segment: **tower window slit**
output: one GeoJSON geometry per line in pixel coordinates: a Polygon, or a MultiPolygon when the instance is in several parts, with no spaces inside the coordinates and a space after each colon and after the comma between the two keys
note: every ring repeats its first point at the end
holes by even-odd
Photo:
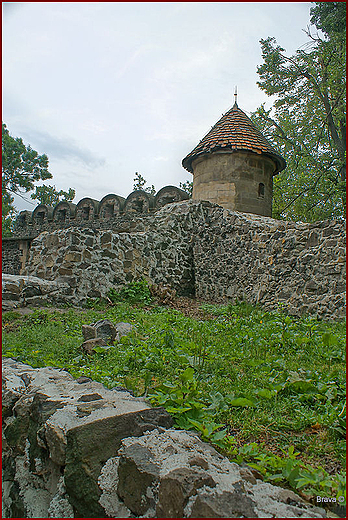
{"type": "Polygon", "coordinates": [[[265,187],[264,183],[259,183],[258,190],[258,197],[263,198],[264,198],[265,194],[265,187]]]}

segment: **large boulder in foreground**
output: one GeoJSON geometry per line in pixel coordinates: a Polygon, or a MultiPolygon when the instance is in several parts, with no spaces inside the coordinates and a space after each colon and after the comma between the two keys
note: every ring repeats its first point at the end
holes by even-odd
{"type": "Polygon", "coordinates": [[[3,517],[12,518],[245,518],[326,518],[324,510],[306,503],[295,493],[258,480],[250,470],[230,462],[209,445],[202,442],[196,434],[172,429],[173,421],[164,408],[151,408],[144,399],[136,398],[121,388],[110,390],[84,376],[75,379],[66,371],[49,367],[35,369],[12,359],[3,358],[3,517]]]}
{"type": "Polygon", "coordinates": [[[21,517],[47,518],[54,497],[54,509],[59,518],[68,507],[73,517],[106,517],[105,512],[98,501],[102,492],[98,486],[98,477],[102,467],[109,458],[117,455],[122,439],[130,435],[137,436],[156,427],[170,427],[173,421],[163,408],[153,408],[144,400],[133,397],[127,391],[106,389],[102,384],[83,378],[76,380],[66,371],[49,367],[36,369],[13,360],[4,358],[3,363],[4,440],[5,498],[5,510],[12,518],[14,503],[22,503],[21,517]]]}

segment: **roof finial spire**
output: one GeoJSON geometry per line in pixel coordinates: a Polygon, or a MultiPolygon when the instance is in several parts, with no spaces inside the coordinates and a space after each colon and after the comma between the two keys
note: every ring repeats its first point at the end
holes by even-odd
{"type": "Polygon", "coordinates": [[[237,103],[237,86],[235,86],[234,99],[235,99],[234,106],[238,107],[236,106],[238,106],[237,103]]]}

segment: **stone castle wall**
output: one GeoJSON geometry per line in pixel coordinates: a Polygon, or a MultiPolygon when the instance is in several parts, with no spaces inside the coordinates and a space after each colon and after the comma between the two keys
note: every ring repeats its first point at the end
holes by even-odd
{"type": "Polygon", "coordinates": [[[22,259],[23,252],[20,247],[20,239],[5,238],[7,239],[2,238],[2,271],[8,274],[14,275],[20,273],[22,266],[21,258],[22,259]]]}
{"type": "Polygon", "coordinates": [[[209,202],[186,200],[164,206],[154,214],[144,217],[136,215],[115,230],[69,229],[43,233],[33,240],[24,274],[59,282],[70,287],[67,299],[73,303],[80,304],[90,297],[105,297],[110,288],[120,289],[125,283],[144,277],[149,281],[174,287],[180,295],[194,295],[212,301],[245,301],[253,304],[260,303],[267,309],[275,309],[280,303],[289,314],[298,315],[309,313],[325,319],[343,318],[345,297],[345,222],[328,221],[311,224],[297,224],[255,215],[229,211],[209,202]]]}
{"type": "Polygon", "coordinates": [[[320,317],[343,317],[345,305],[345,225],[344,221],[328,221],[298,224],[255,215],[231,212],[215,206],[209,213],[208,220],[197,231],[193,251],[196,292],[197,297],[216,299],[226,297],[232,301],[245,301],[255,304],[259,303],[269,309],[276,309],[280,303],[291,314],[311,314],[320,317]]]}
{"type": "Polygon", "coordinates": [[[126,199],[114,194],[108,194],[99,201],[89,198],[82,198],[77,205],[70,202],[60,202],[54,208],[40,203],[33,212],[27,211],[20,212],[16,220],[14,234],[10,237],[6,237],[2,242],[2,271],[7,274],[23,274],[32,240],[44,232],[51,232],[55,230],[65,230],[73,228],[87,230],[111,230],[115,232],[131,232],[134,228],[138,229],[141,221],[148,221],[160,209],[167,204],[188,199],[188,194],[175,186],[165,186],[154,195],[149,194],[141,190],[137,190],[131,193],[126,199]]]}
{"type": "Polygon", "coordinates": [[[174,221],[165,225],[160,215],[154,218],[133,220],[132,231],[115,232],[111,230],[73,229],[59,230],[52,233],[44,232],[35,239],[32,244],[25,274],[32,275],[49,280],[57,280],[69,285],[69,293],[66,297],[73,303],[84,303],[86,298],[105,297],[110,288],[119,289],[128,282],[144,277],[157,284],[162,283],[175,288],[182,295],[194,295],[192,247],[186,240],[188,231],[186,222],[174,221]]]}

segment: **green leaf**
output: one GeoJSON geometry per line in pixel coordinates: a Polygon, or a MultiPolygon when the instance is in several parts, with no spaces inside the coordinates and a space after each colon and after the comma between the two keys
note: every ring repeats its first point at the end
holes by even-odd
{"type": "Polygon", "coordinates": [[[194,379],[194,370],[192,367],[188,367],[184,372],[180,374],[179,379],[184,382],[191,381],[194,379]]]}
{"type": "Polygon", "coordinates": [[[104,353],[111,347],[104,346],[106,347],[96,346],[93,350],[97,353],[104,353]]]}
{"type": "Polygon", "coordinates": [[[291,383],[288,385],[291,390],[297,393],[312,394],[317,394],[318,390],[316,386],[312,383],[308,381],[301,380],[299,381],[295,381],[291,383]]]}
{"type": "Polygon", "coordinates": [[[296,466],[289,473],[287,478],[291,486],[294,488],[296,487],[297,479],[299,478],[300,472],[300,466],[296,466]]]}
{"type": "Polygon", "coordinates": [[[261,389],[254,392],[260,397],[264,397],[262,398],[270,399],[275,396],[277,392],[275,390],[261,389]]]}
{"type": "Polygon", "coordinates": [[[230,401],[229,404],[234,407],[255,407],[255,405],[250,399],[239,397],[240,398],[236,398],[230,401]]]}
{"type": "Polygon", "coordinates": [[[265,467],[263,465],[250,462],[247,464],[252,468],[258,471],[263,475],[265,475],[267,471],[265,467]]]}
{"type": "Polygon", "coordinates": [[[166,407],[166,411],[171,414],[182,414],[192,409],[190,408],[192,407],[166,407]]]}
{"type": "Polygon", "coordinates": [[[328,332],[324,332],[322,336],[322,341],[323,345],[327,347],[335,345],[337,345],[338,341],[336,337],[332,333],[328,332]]]}
{"type": "Polygon", "coordinates": [[[293,445],[289,447],[288,451],[288,455],[290,458],[294,458],[300,454],[300,452],[296,452],[294,451],[295,449],[293,445]]]}
{"type": "Polygon", "coordinates": [[[211,438],[212,441],[218,441],[224,439],[227,433],[227,430],[225,429],[223,430],[222,430],[213,434],[211,438]]]}
{"type": "Polygon", "coordinates": [[[256,360],[251,360],[247,361],[247,365],[252,367],[256,367],[261,365],[266,362],[264,361],[266,360],[258,359],[254,359],[256,360]]]}
{"type": "Polygon", "coordinates": [[[284,477],[282,473],[277,473],[275,474],[269,475],[267,476],[267,480],[274,481],[281,481],[285,478],[284,477]]]}

